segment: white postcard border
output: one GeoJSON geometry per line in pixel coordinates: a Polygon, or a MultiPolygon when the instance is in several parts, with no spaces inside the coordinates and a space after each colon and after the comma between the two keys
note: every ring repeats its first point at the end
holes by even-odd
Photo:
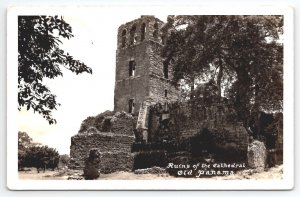
{"type": "Polygon", "coordinates": [[[159,5],[145,6],[139,5],[107,6],[78,6],[74,5],[54,6],[12,6],[8,9],[7,13],[7,187],[12,190],[153,190],[151,189],[160,190],[269,190],[292,189],[294,185],[294,25],[293,8],[286,5],[255,5],[247,4],[231,5],[227,4],[219,5],[159,5]],[[17,136],[17,85],[17,64],[18,51],[17,34],[17,15],[66,15],[78,12],[85,13],[99,9],[114,9],[114,12],[119,9],[128,9],[128,11],[134,11],[142,15],[149,14],[154,15],[159,13],[176,14],[186,14],[209,15],[215,14],[230,15],[284,15],[284,119],[284,141],[283,145],[284,157],[284,163],[283,168],[284,174],[282,180],[205,180],[197,179],[175,180],[104,180],[84,181],[38,180],[22,180],[18,179],[17,136]]]}

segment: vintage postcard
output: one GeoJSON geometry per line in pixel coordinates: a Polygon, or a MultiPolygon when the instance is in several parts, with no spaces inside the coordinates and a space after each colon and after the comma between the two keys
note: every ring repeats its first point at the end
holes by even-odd
{"type": "Polygon", "coordinates": [[[292,189],[294,184],[294,137],[293,23],[293,8],[286,6],[237,5],[233,6],[169,5],[100,5],[94,6],[11,6],[7,12],[7,187],[12,190],[195,190],[265,190],[292,189]]]}

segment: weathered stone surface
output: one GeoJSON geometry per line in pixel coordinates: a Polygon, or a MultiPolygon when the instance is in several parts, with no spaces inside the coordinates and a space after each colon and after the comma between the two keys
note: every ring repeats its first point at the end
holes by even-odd
{"type": "Polygon", "coordinates": [[[116,133],[120,134],[133,135],[133,128],[135,128],[136,122],[136,117],[132,116],[132,114],[127,113],[123,111],[119,112],[118,112],[105,111],[105,112],[100,114],[96,116],[91,116],[87,118],[82,122],[81,127],[79,131],[79,133],[91,133],[89,134],[104,132],[109,132],[116,133]]]}
{"type": "Polygon", "coordinates": [[[86,158],[85,163],[84,172],[83,176],[84,176],[86,180],[90,180],[98,178],[100,175],[99,169],[100,159],[100,154],[98,150],[99,149],[91,149],[89,152],[89,156],[90,157],[86,158]]]}
{"type": "MultiPolygon", "coordinates": [[[[110,162],[115,163],[113,164],[121,167],[117,167],[121,169],[124,165],[124,170],[128,169],[126,162],[127,160],[123,161],[115,157],[111,157],[112,154],[116,156],[120,153],[122,157],[131,157],[131,151],[132,145],[136,137],[132,136],[109,133],[96,133],[94,134],[78,134],[72,137],[71,142],[71,153],[70,155],[72,159],[70,162],[70,168],[79,169],[83,167],[83,160],[88,154],[90,149],[94,148],[98,148],[101,153],[105,158],[103,160],[104,164],[111,165],[110,162]]],[[[100,168],[106,168],[105,165],[100,168]]]]}
{"type": "Polygon", "coordinates": [[[117,112],[111,117],[110,122],[111,125],[110,130],[113,133],[119,134],[132,136],[134,135],[133,131],[135,127],[137,119],[130,114],[127,113],[123,111],[121,112],[117,112]]]}
{"type": "Polygon", "coordinates": [[[102,132],[107,132],[110,130],[105,127],[106,126],[105,122],[105,118],[112,116],[115,113],[113,112],[108,110],[104,112],[99,114],[96,116],[91,116],[86,118],[82,123],[80,128],[79,133],[81,133],[85,132],[85,133],[89,132],[93,133],[102,132]]]}
{"type": "Polygon", "coordinates": [[[105,174],[114,172],[119,171],[131,171],[133,170],[134,162],[134,157],[135,153],[131,153],[127,151],[112,151],[110,152],[101,152],[100,155],[101,153],[100,171],[105,174]]]}
{"type": "Polygon", "coordinates": [[[97,148],[99,151],[102,158],[99,164],[100,171],[104,173],[108,173],[113,172],[119,170],[128,171],[132,170],[133,166],[133,155],[131,152],[132,145],[135,140],[134,132],[133,131],[135,127],[136,118],[129,114],[125,112],[117,112],[114,114],[105,112],[97,116],[96,120],[100,122],[94,121],[86,121],[84,122],[86,130],[81,129],[79,133],[71,138],[70,157],[69,167],[72,169],[83,169],[84,165],[84,159],[88,156],[91,149],[97,148]],[[102,129],[100,131],[97,127],[102,129]]]}
{"type": "Polygon", "coordinates": [[[159,103],[155,105],[150,106],[149,115],[149,142],[161,142],[180,143],[183,141],[193,138],[197,136],[201,136],[203,131],[208,131],[212,139],[211,143],[219,147],[216,148],[225,149],[231,145],[238,151],[246,153],[248,144],[248,133],[241,123],[237,122],[234,111],[231,105],[225,102],[207,104],[201,99],[185,102],[179,102],[169,103],[165,111],[165,106],[159,103]]]}
{"type": "Polygon", "coordinates": [[[93,126],[89,127],[86,131],[86,132],[91,134],[95,133],[99,133],[99,129],[98,131],[97,128],[94,127],[93,126]]]}
{"type": "Polygon", "coordinates": [[[163,44],[160,29],[164,23],[153,16],[143,16],[140,18],[120,26],[118,30],[118,46],[116,54],[116,77],[114,97],[114,111],[124,111],[129,112],[129,100],[134,99],[134,108],[132,113],[136,115],[138,114],[140,106],[144,101],[161,102],[168,100],[176,100],[178,97],[178,91],[172,82],[172,70],[171,66],[166,66],[164,67],[162,58],[160,56],[160,51],[163,44]],[[134,62],[135,66],[134,75],[130,75],[130,62],[134,62]],[[166,78],[165,73],[168,73],[166,78]],[[164,70],[165,67],[169,68],[164,70]]]}
{"type": "Polygon", "coordinates": [[[266,165],[267,154],[266,153],[266,148],[263,142],[262,142],[255,140],[248,146],[248,155],[247,153],[248,161],[248,166],[257,170],[258,171],[262,171],[265,169],[266,165]]]}

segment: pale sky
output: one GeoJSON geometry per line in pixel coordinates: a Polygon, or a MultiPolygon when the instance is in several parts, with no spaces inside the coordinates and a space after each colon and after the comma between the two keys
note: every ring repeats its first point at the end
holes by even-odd
{"type": "MultiPolygon", "coordinates": [[[[113,12],[107,13],[81,14],[63,15],[65,20],[72,26],[74,37],[69,40],[64,40],[61,47],[72,55],[77,59],[82,61],[94,70],[92,75],[86,73],[78,75],[67,70],[64,70],[63,77],[59,77],[52,80],[46,79],[45,83],[57,97],[57,101],[61,104],[56,111],[53,111],[53,117],[57,120],[57,124],[51,125],[38,114],[34,114],[33,111],[26,111],[25,109],[18,113],[18,131],[25,131],[32,137],[34,141],[56,148],[60,154],[69,154],[69,150],[72,136],[78,133],[81,123],[86,117],[96,115],[106,110],[113,110],[115,70],[115,61],[117,42],[117,30],[120,25],[140,17],[140,14],[136,14],[126,13],[121,16],[113,12]]],[[[165,21],[167,16],[155,16],[165,21]]]]}

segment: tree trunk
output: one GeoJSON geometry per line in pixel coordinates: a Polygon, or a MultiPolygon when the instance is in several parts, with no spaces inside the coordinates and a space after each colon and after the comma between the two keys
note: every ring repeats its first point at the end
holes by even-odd
{"type": "Polygon", "coordinates": [[[221,56],[219,56],[219,63],[218,61],[219,65],[219,70],[217,78],[218,95],[219,98],[221,98],[221,82],[223,75],[223,68],[221,56]]]}
{"type": "Polygon", "coordinates": [[[250,113],[250,109],[249,107],[250,101],[249,94],[251,83],[251,79],[247,71],[244,68],[246,67],[241,66],[240,67],[236,69],[237,77],[237,82],[236,80],[237,86],[237,94],[235,100],[235,105],[237,113],[239,119],[244,122],[244,125],[246,123],[248,118],[249,118],[250,113]]]}

